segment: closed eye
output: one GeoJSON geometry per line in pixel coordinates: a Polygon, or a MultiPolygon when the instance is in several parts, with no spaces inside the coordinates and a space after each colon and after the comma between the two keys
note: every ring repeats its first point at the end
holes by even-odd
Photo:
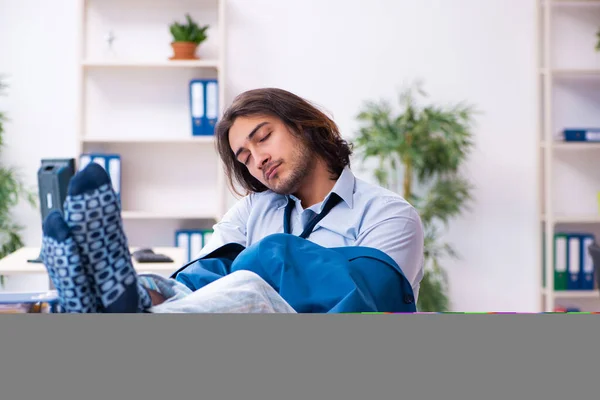
{"type": "MultiPolygon", "coordinates": [[[[262,142],[266,141],[271,135],[272,132],[267,133],[264,137],[259,140],[259,143],[262,142]]],[[[248,165],[251,155],[250,153],[243,163],[246,167],[248,165]]]]}

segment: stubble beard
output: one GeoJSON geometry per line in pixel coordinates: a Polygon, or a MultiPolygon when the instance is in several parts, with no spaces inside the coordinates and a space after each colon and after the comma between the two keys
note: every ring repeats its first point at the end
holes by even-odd
{"type": "Polygon", "coordinates": [[[281,180],[274,185],[271,189],[275,193],[283,195],[288,195],[296,192],[306,177],[312,173],[315,167],[316,156],[307,149],[296,148],[293,154],[294,161],[289,165],[291,168],[288,176],[285,180],[281,180]]]}

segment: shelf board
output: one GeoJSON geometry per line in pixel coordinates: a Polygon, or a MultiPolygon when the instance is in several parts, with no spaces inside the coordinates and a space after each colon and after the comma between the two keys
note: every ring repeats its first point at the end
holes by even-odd
{"type": "Polygon", "coordinates": [[[121,213],[123,219],[136,220],[147,220],[170,219],[188,220],[195,219],[209,219],[213,220],[217,217],[215,215],[208,213],[182,213],[162,212],[140,211],[124,211],[121,213]]]}
{"type": "Polygon", "coordinates": [[[137,60],[84,60],[82,62],[82,66],[88,68],[117,68],[121,67],[130,68],[217,68],[219,67],[219,60],[137,60]]]}
{"type": "Polygon", "coordinates": [[[600,77],[600,69],[594,68],[586,68],[578,69],[580,68],[566,69],[554,69],[548,70],[546,67],[541,70],[543,74],[547,74],[550,70],[551,75],[557,77],[600,77]]]}
{"type": "MultiPolygon", "coordinates": [[[[556,141],[551,143],[551,148],[557,150],[587,150],[600,149],[600,142],[568,142],[556,141]]],[[[542,142],[541,145],[542,149],[547,147],[547,142],[542,142]]]]}
{"type": "MultiPolygon", "coordinates": [[[[592,214],[587,215],[576,215],[572,216],[564,215],[555,215],[553,218],[555,223],[600,223],[600,215],[592,214]]],[[[545,221],[547,220],[547,215],[543,214],[542,216],[542,220],[545,221]]]]}
{"type": "Polygon", "coordinates": [[[545,5],[549,3],[553,6],[562,6],[560,7],[569,6],[574,6],[578,7],[585,6],[600,6],[600,0],[546,0],[541,4],[545,5]]]}
{"type": "Polygon", "coordinates": [[[594,290],[565,290],[557,291],[559,290],[550,291],[546,288],[542,288],[540,292],[544,295],[549,295],[547,294],[552,293],[555,298],[560,298],[565,299],[569,298],[578,299],[596,299],[600,300],[600,292],[598,289],[594,290]]]}
{"type": "Polygon", "coordinates": [[[196,136],[198,137],[174,138],[128,138],[124,137],[118,138],[81,138],[82,142],[87,143],[105,143],[107,144],[114,143],[149,144],[155,143],[158,144],[188,144],[195,143],[210,144],[215,143],[214,136],[196,136]]]}
{"type": "Polygon", "coordinates": [[[598,290],[586,291],[554,291],[553,295],[556,298],[569,298],[590,299],[596,299],[600,300],[600,293],[598,290]]]}

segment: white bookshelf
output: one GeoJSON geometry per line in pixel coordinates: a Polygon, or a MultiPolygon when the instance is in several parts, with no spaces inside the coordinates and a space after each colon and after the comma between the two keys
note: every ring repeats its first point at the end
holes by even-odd
{"type": "Polygon", "coordinates": [[[88,152],[104,152],[121,154],[121,198],[126,232],[132,246],[173,246],[174,230],[194,228],[208,229],[227,211],[228,193],[213,136],[193,136],[189,107],[189,83],[191,79],[216,78],[219,83],[219,115],[224,110],[225,101],[226,13],[226,0],[79,0],[80,30],[80,53],[77,67],[79,86],[77,154],[88,152]],[[175,20],[183,22],[187,12],[201,25],[210,25],[207,40],[200,45],[197,52],[198,60],[170,60],[172,53],[169,26],[175,20]],[[106,38],[110,36],[114,38],[110,47],[106,38]]]}
{"type": "Polygon", "coordinates": [[[600,127],[600,52],[595,52],[596,33],[600,27],[600,1],[538,0],[539,67],[539,111],[538,160],[540,168],[539,195],[541,213],[539,217],[541,232],[539,244],[540,253],[540,311],[552,312],[556,307],[584,306],[583,311],[600,311],[600,293],[597,287],[594,291],[572,290],[554,290],[553,238],[554,232],[592,232],[600,241],[600,213],[597,198],[600,188],[600,143],[571,143],[562,141],[558,135],[566,128],[600,127]],[[543,272],[547,285],[543,285],[543,272]]]}

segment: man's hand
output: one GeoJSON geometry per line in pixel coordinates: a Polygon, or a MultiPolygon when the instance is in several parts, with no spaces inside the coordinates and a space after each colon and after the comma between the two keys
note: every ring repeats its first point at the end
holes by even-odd
{"type": "Polygon", "coordinates": [[[152,304],[153,306],[158,305],[164,302],[166,299],[163,295],[156,291],[151,289],[146,289],[150,296],[152,301],[152,304]]]}

